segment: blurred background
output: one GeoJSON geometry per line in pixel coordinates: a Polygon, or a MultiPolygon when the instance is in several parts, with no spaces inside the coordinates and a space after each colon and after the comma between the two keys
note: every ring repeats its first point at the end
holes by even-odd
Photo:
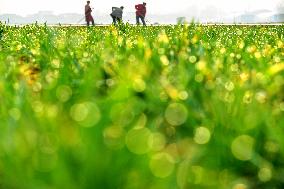
{"type": "MultiPolygon", "coordinates": [[[[174,24],[178,22],[186,20],[189,21],[194,20],[199,22],[228,23],[257,23],[284,22],[284,2],[281,0],[272,0],[268,1],[262,0],[240,0],[236,1],[216,0],[200,0],[202,1],[186,0],[166,1],[160,0],[146,0],[148,11],[147,18],[149,23],[156,24],[174,24]]],[[[0,21],[15,24],[21,24],[36,23],[34,22],[53,24],[83,24],[84,20],[79,22],[83,16],[84,12],[84,6],[86,2],[82,0],[75,0],[71,2],[67,0],[58,1],[54,0],[47,1],[41,0],[29,0],[17,1],[1,0],[0,5],[0,21]]],[[[131,1],[121,0],[117,0],[114,2],[110,0],[105,0],[103,1],[92,1],[91,5],[94,9],[93,15],[97,24],[110,24],[112,20],[109,15],[111,11],[111,6],[125,6],[124,22],[135,23],[135,12],[134,5],[143,2],[135,0],[131,1]]]]}

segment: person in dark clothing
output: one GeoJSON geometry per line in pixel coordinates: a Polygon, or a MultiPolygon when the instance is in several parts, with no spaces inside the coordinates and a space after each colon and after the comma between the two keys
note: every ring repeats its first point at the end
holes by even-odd
{"type": "Polygon", "coordinates": [[[142,4],[135,5],[136,13],[136,19],[137,25],[140,25],[140,18],[144,26],[146,26],[145,18],[146,14],[146,4],[145,2],[142,4]]]}
{"type": "Polygon", "coordinates": [[[122,18],[123,12],[124,7],[122,5],[120,8],[116,7],[112,7],[112,13],[110,14],[113,20],[113,24],[116,25],[117,22],[120,23],[122,22],[122,18]]]}
{"type": "Polygon", "coordinates": [[[90,25],[90,21],[94,27],[94,24],[95,26],[94,20],[91,14],[92,12],[92,10],[90,6],[90,1],[87,1],[87,4],[85,6],[85,19],[87,23],[87,27],[88,26],[90,25]]]}

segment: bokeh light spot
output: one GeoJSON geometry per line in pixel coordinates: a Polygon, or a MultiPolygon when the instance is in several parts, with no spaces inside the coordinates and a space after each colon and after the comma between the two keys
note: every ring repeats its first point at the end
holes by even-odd
{"type": "Polygon", "coordinates": [[[111,149],[121,149],[124,145],[124,140],[125,132],[122,127],[116,126],[111,126],[106,128],[103,133],[104,139],[104,141],[107,147],[109,147],[111,149]]]}
{"type": "Polygon", "coordinates": [[[250,136],[246,135],[241,135],[234,139],[234,140],[231,145],[231,150],[235,158],[240,159],[238,160],[246,161],[251,159],[253,154],[254,139],[250,136]]]}
{"type": "Polygon", "coordinates": [[[151,148],[152,151],[157,151],[161,150],[165,147],[166,143],[166,139],[164,135],[160,133],[156,132],[158,133],[152,133],[151,137],[149,139],[149,144],[151,148]]]}
{"type": "Polygon", "coordinates": [[[81,103],[73,105],[70,110],[70,116],[71,116],[73,120],[77,121],[81,126],[86,127],[91,127],[97,124],[99,121],[101,117],[100,111],[96,104],[92,102],[83,102],[85,103],[81,103]]]}
{"type": "Polygon", "coordinates": [[[58,87],[56,91],[56,95],[59,101],[64,102],[68,101],[72,95],[72,90],[69,86],[65,85],[62,85],[58,87]]]}
{"type": "Polygon", "coordinates": [[[246,185],[242,183],[237,183],[239,184],[235,184],[233,187],[233,189],[247,189],[248,188],[247,185],[246,185]]]}
{"type": "Polygon", "coordinates": [[[233,82],[230,81],[226,83],[225,86],[226,90],[231,91],[233,91],[235,87],[233,82]]]}
{"type": "Polygon", "coordinates": [[[171,175],[174,169],[175,165],[174,165],[175,163],[173,158],[170,154],[162,152],[163,153],[159,153],[153,156],[150,161],[150,168],[154,176],[158,177],[159,178],[165,178],[171,175]]]}
{"type": "Polygon", "coordinates": [[[143,127],[145,128],[135,128],[129,131],[126,136],[126,140],[125,142],[130,152],[137,154],[144,154],[148,152],[149,152],[150,148],[149,142],[148,142],[151,136],[151,131],[147,128],[143,127]]]}
{"type": "Polygon", "coordinates": [[[264,167],[260,169],[258,173],[258,177],[260,181],[265,182],[267,182],[271,180],[272,176],[272,171],[271,169],[267,167],[264,167]]]}
{"type": "Polygon", "coordinates": [[[194,137],[194,141],[198,144],[204,144],[208,143],[211,137],[211,133],[210,133],[209,129],[208,129],[205,127],[200,127],[196,129],[194,137]]]}
{"type": "Polygon", "coordinates": [[[13,119],[18,120],[21,118],[21,113],[19,109],[17,108],[13,108],[9,110],[9,114],[13,119]]]}
{"type": "Polygon", "coordinates": [[[186,122],[188,114],[187,108],[182,104],[178,103],[171,103],[167,108],[165,112],[165,118],[169,124],[173,125],[174,126],[178,126],[184,124],[186,122]]]}
{"type": "Polygon", "coordinates": [[[133,87],[135,91],[139,92],[143,92],[146,88],[146,83],[143,81],[145,80],[143,80],[139,78],[140,79],[135,79],[133,83],[133,87]]]}
{"type": "Polygon", "coordinates": [[[160,60],[163,65],[168,66],[169,65],[169,61],[167,57],[167,56],[164,55],[160,57],[160,60]]]}
{"type": "Polygon", "coordinates": [[[179,99],[184,100],[188,99],[188,95],[189,96],[187,92],[185,91],[181,91],[179,94],[179,99]]]}

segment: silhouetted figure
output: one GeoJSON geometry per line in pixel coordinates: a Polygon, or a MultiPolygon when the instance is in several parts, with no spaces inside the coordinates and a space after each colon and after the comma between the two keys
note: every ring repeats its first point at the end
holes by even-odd
{"type": "Polygon", "coordinates": [[[87,5],[85,5],[85,19],[87,23],[87,27],[88,26],[90,25],[90,21],[94,27],[94,24],[95,26],[94,20],[91,14],[92,12],[92,10],[90,6],[90,1],[87,1],[87,5]]]}
{"type": "Polygon", "coordinates": [[[111,16],[113,20],[113,24],[116,25],[117,22],[120,23],[122,22],[122,18],[123,12],[124,7],[122,5],[120,8],[116,7],[112,7],[112,13],[109,15],[111,16]]]}
{"type": "Polygon", "coordinates": [[[146,26],[145,20],[146,12],[146,4],[145,2],[142,4],[135,5],[136,13],[136,19],[137,25],[140,25],[140,18],[144,26],[146,26]]]}

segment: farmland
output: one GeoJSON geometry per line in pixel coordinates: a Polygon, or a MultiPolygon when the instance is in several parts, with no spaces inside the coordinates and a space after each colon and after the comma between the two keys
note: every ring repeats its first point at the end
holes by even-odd
{"type": "Polygon", "coordinates": [[[0,24],[0,188],[7,189],[67,188],[72,189],[84,188],[123,189],[200,189],[210,188],[229,189],[274,189],[284,188],[284,26],[221,26],[216,25],[202,26],[197,24],[153,27],[137,27],[128,25],[93,27],[52,27],[33,25],[14,27],[0,24]]]}

